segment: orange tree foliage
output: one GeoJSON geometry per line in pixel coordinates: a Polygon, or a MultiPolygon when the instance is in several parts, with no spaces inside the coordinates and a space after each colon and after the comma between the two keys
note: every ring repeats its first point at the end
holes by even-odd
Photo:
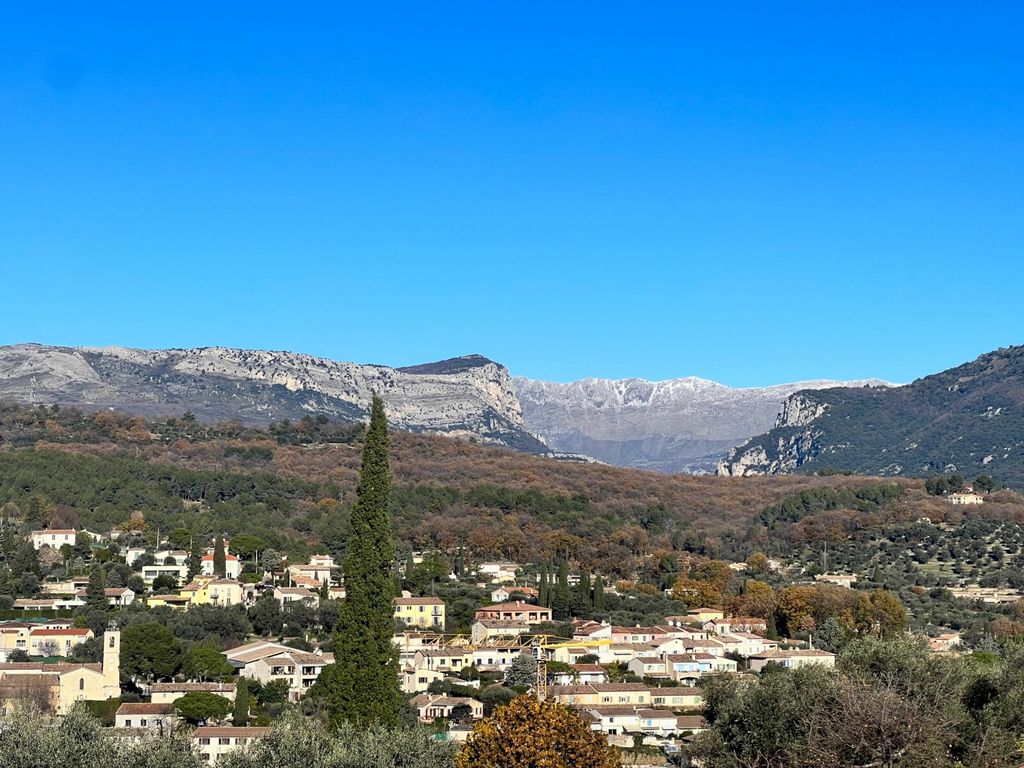
{"type": "Polygon", "coordinates": [[[519,696],[477,725],[457,757],[457,768],[586,768],[619,768],[618,752],[608,745],[603,735],[592,730],[576,711],[567,706],[551,702],[543,702],[531,696],[519,696]]]}

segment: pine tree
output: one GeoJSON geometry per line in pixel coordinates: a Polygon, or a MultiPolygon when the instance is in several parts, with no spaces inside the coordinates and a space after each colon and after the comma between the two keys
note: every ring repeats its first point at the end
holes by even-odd
{"type": "Polygon", "coordinates": [[[243,727],[248,724],[250,703],[248,690],[247,677],[240,676],[236,685],[236,691],[232,722],[235,727],[243,727]]]}
{"type": "Polygon", "coordinates": [[[94,565],[90,573],[89,580],[86,590],[86,604],[91,608],[99,608],[104,609],[108,606],[105,593],[105,579],[103,571],[98,565],[94,565]]]}
{"type": "Polygon", "coordinates": [[[593,592],[593,608],[595,612],[600,612],[604,610],[604,588],[602,576],[599,574],[596,579],[593,592]]]}
{"type": "Polygon", "coordinates": [[[223,535],[217,535],[215,542],[213,557],[213,566],[214,574],[219,578],[225,578],[226,574],[226,556],[223,535]]]}
{"type": "Polygon", "coordinates": [[[568,562],[564,560],[559,565],[558,576],[558,580],[554,587],[551,602],[552,615],[555,620],[564,621],[570,618],[571,608],[571,596],[568,583],[568,562]]]}
{"type": "Polygon", "coordinates": [[[393,564],[395,556],[390,507],[392,484],[388,458],[389,448],[388,429],[382,399],[374,395],[370,422],[365,439],[356,501],[350,516],[351,533],[343,565],[347,597],[342,605],[334,641],[336,663],[330,668],[324,688],[327,693],[331,723],[336,726],[345,721],[356,721],[367,724],[396,725],[403,698],[399,689],[397,650],[392,641],[394,630],[393,605],[393,564]]]}

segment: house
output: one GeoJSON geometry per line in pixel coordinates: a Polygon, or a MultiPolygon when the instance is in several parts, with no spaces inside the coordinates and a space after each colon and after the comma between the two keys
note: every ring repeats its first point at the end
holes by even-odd
{"type": "Polygon", "coordinates": [[[115,714],[115,728],[140,728],[153,730],[161,735],[171,732],[175,726],[176,720],[171,703],[134,702],[121,704],[115,714]]]}
{"type": "Polygon", "coordinates": [[[550,686],[548,690],[549,697],[558,702],[577,706],[624,705],[651,705],[651,690],[649,686],[638,683],[605,683],[564,686],[550,686]]]}
{"type": "Polygon", "coordinates": [[[270,731],[270,727],[198,727],[191,733],[191,741],[203,761],[214,765],[224,755],[244,746],[253,740],[266,736],[270,731]]]}
{"type": "Polygon", "coordinates": [[[289,565],[286,570],[287,575],[295,586],[300,580],[304,583],[313,582],[320,586],[325,582],[330,583],[332,566],[311,564],[303,564],[289,565]]]}
{"type": "Polygon", "coordinates": [[[29,655],[46,657],[70,655],[74,647],[94,638],[94,634],[90,628],[65,628],[60,629],[43,627],[31,630],[28,635],[28,646],[27,651],[29,655]]]}
{"type": "Polygon", "coordinates": [[[655,707],[664,707],[674,709],[700,709],[703,705],[703,691],[695,687],[683,686],[681,687],[666,687],[652,688],[650,692],[651,698],[651,705],[655,707]]]}
{"type": "Polygon", "coordinates": [[[494,638],[505,638],[518,636],[527,633],[530,629],[530,625],[520,621],[485,619],[477,619],[471,626],[471,641],[475,644],[483,644],[494,638]]]}
{"type": "Polygon", "coordinates": [[[522,647],[515,643],[497,644],[478,647],[472,650],[473,662],[479,670],[484,671],[504,673],[512,663],[516,657],[522,653],[522,647]]]}
{"type": "Polygon", "coordinates": [[[683,733],[698,734],[708,729],[708,722],[701,715],[688,715],[686,716],[678,716],[676,720],[676,733],[683,733]]]}
{"type": "Polygon", "coordinates": [[[16,599],[13,604],[13,608],[17,610],[30,611],[48,611],[80,607],[85,605],[85,601],[77,597],[73,597],[66,599],[43,599],[21,598],[16,599]]]}
{"type": "Polygon", "coordinates": [[[929,640],[929,647],[932,651],[941,652],[946,652],[959,648],[962,644],[962,638],[961,633],[954,631],[947,631],[929,640]]]}
{"type": "Polygon", "coordinates": [[[984,497],[970,490],[962,492],[958,492],[949,494],[945,497],[950,504],[957,505],[978,505],[984,503],[984,497]]]}
{"type": "Polygon", "coordinates": [[[419,694],[410,701],[411,706],[416,709],[420,720],[424,722],[432,722],[437,719],[446,719],[452,716],[453,711],[461,707],[468,707],[471,719],[478,720],[483,719],[483,703],[477,700],[467,697],[457,697],[429,694],[419,694]]]}
{"type": "Polygon", "coordinates": [[[333,557],[328,554],[318,554],[309,556],[308,564],[311,566],[330,569],[334,568],[336,564],[333,557]]]}
{"type": "Polygon", "coordinates": [[[857,581],[856,575],[843,573],[827,573],[825,574],[818,574],[814,577],[816,581],[834,584],[849,588],[857,581]]]}
{"type": "Polygon", "coordinates": [[[490,597],[492,603],[499,603],[508,601],[511,595],[515,594],[522,595],[535,600],[539,597],[539,593],[537,589],[529,586],[520,586],[514,585],[502,586],[498,587],[491,592],[490,597]]]}
{"type": "MultiPolygon", "coordinates": [[[[133,602],[136,595],[134,591],[125,587],[119,588],[105,588],[105,595],[108,605],[120,607],[129,605],[133,602]]],[[[80,589],[75,592],[76,597],[86,600],[87,595],[87,589],[80,589]]]]}
{"type": "Polygon", "coordinates": [[[182,550],[161,550],[154,553],[153,557],[157,564],[166,564],[168,560],[177,565],[187,565],[189,557],[189,552],[182,550]]]}
{"type": "Polygon", "coordinates": [[[729,621],[734,632],[744,632],[755,633],[763,636],[767,633],[768,621],[758,617],[740,616],[732,616],[729,621]]]}
{"type": "Polygon", "coordinates": [[[426,692],[432,682],[444,680],[447,675],[445,672],[431,669],[417,669],[411,666],[404,666],[401,672],[400,684],[403,693],[410,694],[426,692]]]}
{"type": "Polygon", "coordinates": [[[275,587],[273,591],[274,596],[283,608],[289,603],[294,602],[305,603],[314,607],[319,606],[319,595],[303,587],[275,587]]]}
{"type": "Polygon", "coordinates": [[[802,667],[816,664],[831,668],[835,666],[835,654],[820,649],[798,649],[794,650],[777,650],[768,652],[750,657],[750,670],[760,672],[769,663],[777,663],[788,669],[797,669],[802,667]]]}
{"type": "Polygon", "coordinates": [[[441,629],[445,628],[445,602],[439,598],[433,597],[412,597],[404,594],[403,596],[394,598],[393,603],[395,620],[403,622],[407,626],[432,627],[441,629]]]}
{"type": "Polygon", "coordinates": [[[119,671],[120,631],[110,630],[104,633],[103,650],[103,660],[101,664],[73,664],[64,662],[52,664],[30,662],[18,663],[7,662],[0,664],[0,710],[11,710],[21,701],[29,700],[45,712],[60,715],[67,714],[79,700],[107,700],[121,696],[119,671]]]}
{"type": "Polygon", "coordinates": [[[641,677],[668,677],[669,673],[667,669],[666,660],[660,657],[639,656],[630,660],[627,664],[627,668],[631,674],[641,677]]]}
{"type": "Polygon", "coordinates": [[[602,683],[608,683],[607,669],[598,664],[577,664],[569,664],[569,671],[552,674],[551,678],[554,685],[565,686],[581,684],[602,683]]]}
{"type": "Polygon", "coordinates": [[[487,579],[492,583],[500,583],[513,582],[520,567],[518,563],[508,562],[493,561],[479,564],[476,569],[476,574],[487,579]]]}
{"type": "Polygon", "coordinates": [[[315,682],[325,667],[334,663],[334,656],[330,654],[316,654],[290,649],[286,652],[261,658],[246,666],[242,674],[247,677],[259,680],[264,685],[279,680],[287,681],[289,688],[289,699],[297,703],[315,682]]]}
{"type": "Polygon", "coordinates": [[[501,603],[484,607],[476,610],[474,614],[474,620],[489,619],[523,622],[527,624],[535,624],[548,622],[552,621],[552,613],[550,608],[535,605],[522,602],[513,602],[509,603],[501,603]]]}
{"type": "Polygon", "coordinates": [[[446,674],[455,674],[473,665],[473,655],[472,651],[464,647],[427,647],[418,649],[413,655],[412,666],[416,669],[435,670],[446,674]]]}
{"type": "Polygon", "coordinates": [[[154,595],[146,598],[146,605],[151,608],[162,607],[168,607],[178,609],[186,609],[190,602],[190,598],[179,594],[166,594],[162,595],[154,595]]]}
{"type": "Polygon", "coordinates": [[[631,627],[613,626],[611,629],[611,635],[613,643],[650,643],[658,639],[663,639],[668,637],[668,629],[659,627],[647,627],[641,626],[631,627]]]}
{"type": "Polygon", "coordinates": [[[48,530],[32,531],[29,535],[29,537],[34,549],[38,550],[47,545],[55,550],[66,544],[74,548],[77,540],[77,532],[73,529],[46,529],[48,530]]]}
{"type": "Polygon", "coordinates": [[[144,566],[142,570],[142,577],[147,586],[152,586],[153,582],[159,577],[163,575],[167,575],[173,578],[179,583],[183,581],[188,575],[188,566],[175,564],[169,565],[156,563],[152,565],[144,566]]]}
{"type": "Polygon", "coordinates": [[[229,606],[243,603],[243,588],[241,583],[232,579],[218,579],[207,576],[198,577],[181,590],[181,595],[189,599],[190,604],[197,605],[204,605],[229,606]]]}
{"type": "Polygon", "coordinates": [[[124,555],[126,564],[132,567],[138,559],[147,553],[148,548],[143,546],[134,546],[126,549],[124,555]]]}
{"type": "MultiPolygon", "coordinates": [[[[241,572],[241,563],[237,555],[225,554],[225,569],[224,578],[237,580],[240,576],[241,572]]],[[[200,574],[211,576],[215,576],[214,553],[203,555],[201,562],[200,574]]]]}
{"type": "Polygon", "coordinates": [[[150,687],[150,698],[152,703],[159,704],[171,704],[179,698],[188,693],[197,692],[205,692],[215,694],[234,702],[235,694],[235,683],[203,682],[170,682],[168,683],[153,683],[150,687]]]}

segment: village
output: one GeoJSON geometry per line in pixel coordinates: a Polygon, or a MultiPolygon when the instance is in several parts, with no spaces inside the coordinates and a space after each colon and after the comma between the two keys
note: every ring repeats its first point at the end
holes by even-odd
{"type": "MultiPolygon", "coordinates": [[[[710,675],[756,675],[771,665],[794,669],[809,665],[834,666],[835,654],[812,646],[814,640],[770,639],[766,618],[729,615],[715,608],[684,610],[653,626],[618,626],[583,615],[555,623],[551,607],[539,604],[544,583],[527,584],[520,563],[480,562],[465,577],[490,597],[474,610],[468,632],[451,633],[447,603],[439,597],[404,592],[394,598],[395,644],[401,688],[418,720],[451,741],[464,741],[474,724],[499,703],[520,692],[572,706],[612,744],[623,748],[652,747],[670,755],[703,729],[701,680],[710,675]]],[[[26,698],[53,714],[64,715],[78,702],[119,702],[108,725],[120,736],[168,733],[187,724],[180,710],[183,697],[220,697],[227,701],[220,715],[191,721],[191,739],[209,762],[267,732],[266,718],[226,716],[234,708],[238,681],[283,690],[289,705],[300,706],[335,657],[318,642],[283,641],[281,637],[253,636],[220,652],[230,671],[217,680],[192,679],[179,672],[171,679],[130,680],[131,692],[122,688],[120,612],[166,610],[186,612],[201,606],[240,611],[272,601],[283,611],[293,604],[312,609],[345,597],[344,578],[331,555],[311,555],[306,563],[282,563],[278,571],[258,569],[255,558],[244,565],[227,540],[220,537],[203,548],[198,571],[189,577],[191,552],[158,545],[134,544],[123,549],[124,564],[133,568],[135,586],[103,587],[109,626],[101,634],[84,625],[77,613],[89,605],[90,575],[43,582],[36,597],[17,599],[0,626],[0,700],[8,710],[26,698]],[[77,647],[98,641],[103,647],[99,662],[73,662],[77,647]]],[[[43,530],[30,533],[32,547],[45,556],[49,548],[74,547],[84,532],[69,530],[43,530]]],[[[92,547],[109,547],[111,537],[85,532],[92,547]]],[[[425,553],[414,553],[411,562],[422,561],[425,553]]],[[[847,583],[846,576],[825,577],[847,583]]]]}

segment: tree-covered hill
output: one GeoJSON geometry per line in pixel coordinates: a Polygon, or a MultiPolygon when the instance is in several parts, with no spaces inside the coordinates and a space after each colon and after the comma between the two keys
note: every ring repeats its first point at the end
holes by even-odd
{"type": "Polygon", "coordinates": [[[983,473],[1013,487],[1024,487],[1024,345],[991,352],[970,363],[894,388],[846,388],[802,391],[790,397],[774,429],[734,449],[719,471],[732,475],[771,474],[795,472],[849,471],[869,475],[926,476],[936,472],[957,471],[970,478],[983,473]]]}

